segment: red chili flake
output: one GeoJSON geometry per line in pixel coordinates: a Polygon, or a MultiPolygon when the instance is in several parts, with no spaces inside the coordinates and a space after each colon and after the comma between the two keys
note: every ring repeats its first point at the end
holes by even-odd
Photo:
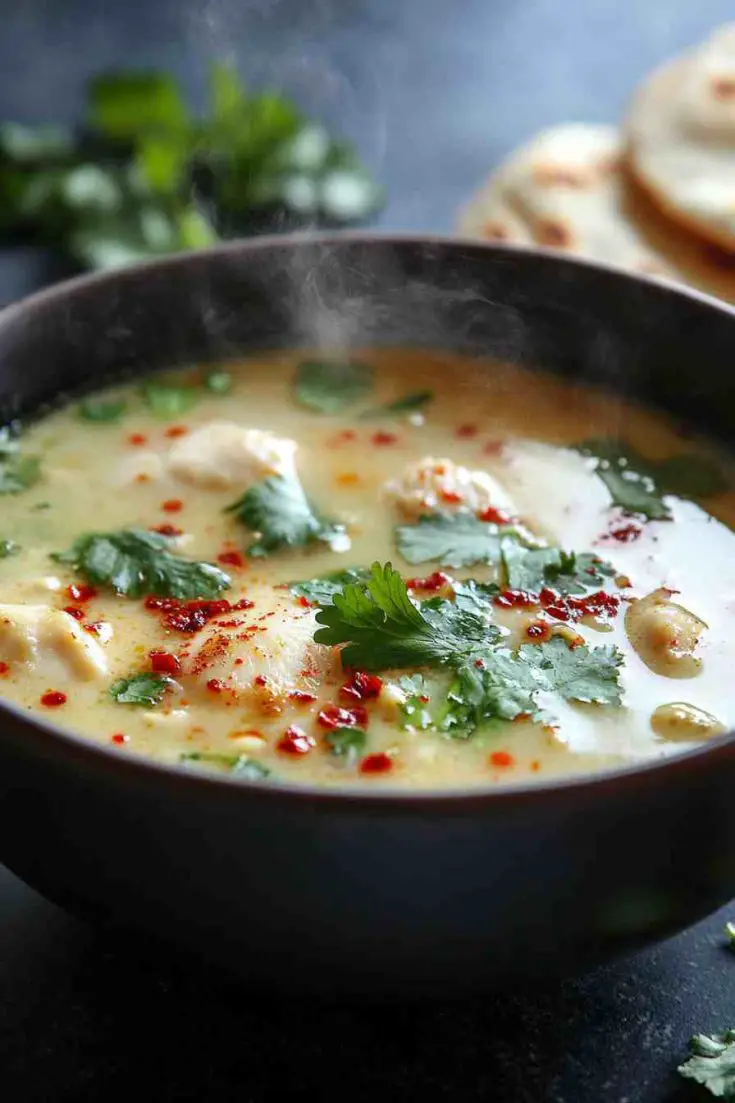
{"type": "Polygon", "coordinates": [[[149,530],[168,537],[176,537],[182,535],[184,530],[181,529],[169,523],[164,523],[160,525],[151,527],[149,530]]]}
{"type": "Polygon", "coordinates": [[[82,608],[75,606],[67,606],[62,610],[69,615],[78,620],[82,620],[86,614],[82,608]]]}
{"type": "Polygon", "coordinates": [[[305,691],[295,690],[288,694],[289,699],[298,704],[308,704],[313,702],[317,699],[316,695],[305,691]]]}
{"type": "Polygon", "coordinates": [[[181,425],[175,425],[167,428],[164,434],[167,438],[177,438],[187,434],[189,431],[188,427],[181,425]]]}
{"type": "Polygon", "coordinates": [[[456,437],[466,439],[476,437],[479,431],[477,425],[469,423],[459,425],[456,431],[456,437]]]}
{"type": "Polygon", "coordinates": [[[129,737],[122,733],[116,733],[111,736],[111,742],[118,744],[123,744],[129,741],[129,737]]]}
{"type": "Polygon", "coordinates": [[[530,769],[535,772],[539,771],[541,767],[541,764],[539,760],[535,760],[530,763],[530,769]]]}
{"type": "Polygon", "coordinates": [[[296,756],[308,754],[316,745],[316,741],[314,737],[308,734],[296,725],[292,725],[286,731],[284,735],[279,741],[276,748],[280,753],[292,755],[296,756]]]}
{"type": "Polygon", "coordinates": [[[260,687],[265,687],[267,684],[267,679],[265,675],[259,674],[254,679],[254,684],[260,687]]]}
{"type": "Polygon", "coordinates": [[[305,608],[311,608],[312,604],[304,595],[300,595],[298,599],[298,604],[305,608]]]}
{"type": "Polygon", "coordinates": [[[349,699],[361,700],[378,698],[382,692],[383,682],[380,677],[360,671],[355,671],[340,689],[340,695],[349,699]]]}
{"type": "Polygon", "coordinates": [[[100,635],[105,626],[105,622],[101,621],[97,621],[95,622],[90,622],[83,625],[84,630],[94,635],[100,635]]]}
{"type": "Polygon", "coordinates": [[[234,549],[232,550],[224,550],[217,556],[218,562],[238,568],[243,568],[245,565],[245,559],[242,553],[234,549]]]}
{"type": "Polygon", "coordinates": [[[172,676],[177,676],[181,670],[181,662],[177,655],[164,651],[153,650],[149,652],[149,657],[151,661],[151,668],[154,672],[166,674],[172,676]]]}
{"type": "Polygon", "coordinates": [[[361,760],[359,768],[360,773],[367,774],[387,772],[392,769],[393,763],[391,757],[384,753],[376,753],[367,756],[361,760]]]}
{"type": "Polygon", "coordinates": [[[503,451],[503,441],[499,440],[492,440],[485,443],[483,449],[483,453],[487,455],[492,455],[497,456],[503,451]]]}
{"type": "Polygon", "coordinates": [[[393,433],[385,431],[378,431],[372,435],[372,442],[376,445],[380,446],[387,445],[391,445],[396,443],[398,439],[397,435],[393,433]]]}
{"type": "Polygon", "coordinates": [[[437,591],[450,584],[451,580],[448,575],[441,571],[437,571],[429,576],[422,578],[417,578],[409,579],[406,584],[409,589],[427,591],[437,591]]]}
{"type": "Polygon", "coordinates": [[[630,522],[610,529],[609,533],[604,534],[602,538],[604,540],[612,539],[622,543],[630,543],[638,539],[642,535],[643,527],[638,522],[630,522]]]}
{"type": "Polygon", "coordinates": [[[542,606],[547,606],[553,604],[557,601],[558,596],[556,592],[548,587],[544,587],[540,592],[539,599],[542,606]]]}
{"type": "Polygon", "coordinates": [[[133,433],[128,436],[128,443],[133,446],[141,446],[147,443],[147,438],[144,434],[138,433],[133,433]]]}
{"type": "Polygon", "coordinates": [[[218,693],[222,692],[225,688],[224,684],[221,680],[214,678],[207,680],[206,685],[207,689],[214,693],[218,693]]]}
{"type": "Polygon", "coordinates": [[[7,674],[10,668],[8,663],[0,660],[0,675],[4,675],[7,674]]]}
{"type": "Polygon", "coordinates": [[[551,637],[551,626],[547,623],[540,620],[536,620],[526,627],[525,635],[534,642],[542,643],[548,641],[551,637]]]}
{"type": "Polygon", "coordinates": [[[135,475],[135,482],[142,484],[151,481],[150,475],[146,473],[142,472],[135,475]]]}
{"type": "Polygon", "coordinates": [[[475,667],[479,669],[485,669],[485,663],[483,659],[479,658],[474,661],[475,667]]]}
{"type": "Polygon", "coordinates": [[[441,489],[439,493],[440,498],[447,504],[459,504],[465,499],[461,492],[445,489],[441,489]]]}
{"type": "Polygon", "coordinates": [[[485,522],[493,523],[499,525],[505,525],[510,523],[513,519],[511,515],[504,510],[489,506],[478,513],[478,519],[485,522]]]}
{"type": "Polygon", "coordinates": [[[605,591],[598,591],[581,597],[555,595],[553,603],[548,604],[544,603],[546,613],[558,620],[567,622],[578,620],[585,616],[600,617],[614,617],[618,612],[621,600],[617,595],[610,594],[605,591]]]}
{"type": "Polygon", "coordinates": [[[494,605],[505,608],[519,608],[533,606],[539,604],[539,596],[532,592],[521,590],[505,590],[493,598],[494,605]]]}
{"type": "Polygon", "coordinates": [[[496,751],[489,756],[491,764],[497,767],[507,768],[515,765],[515,759],[508,751],[496,751]]]}
{"type": "Polygon", "coordinates": [[[183,507],[183,501],[176,499],[170,499],[163,502],[161,506],[161,509],[167,512],[179,512],[183,507]]]}
{"type": "Polygon", "coordinates": [[[58,707],[64,705],[67,700],[67,696],[62,692],[49,690],[41,696],[40,700],[41,704],[47,707],[58,707]]]}
{"type": "Polygon", "coordinates": [[[334,729],[338,727],[366,727],[369,719],[366,709],[360,705],[355,705],[348,709],[331,704],[318,712],[317,721],[321,726],[327,729],[334,729]]]}
{"type": "Polygon", "coordinates": [[[357,436],[356,431],[348,429],[340,432],[334,437],[330,443],[333,445],[338,445],[342,443],[349,443],[355,441],[357,436]]]}
{"type": "Polygon", "coordinates": [[[211,620],[230,612],[252,608],[254,603],[248,599],[242,599],[235,603],[231,603],[225,599],[213,600],[193,600],[185,603],[177,599],[149,595],[144,602],[144,608],[161,613],[164,625],[171,630],[187,633],[195,633],[211,620]]]}
{"type": "Polygon", "coordinates": [[[97,596],[97,590],[92,586],[84,584],[73,583],[67,587],[67,593],[72,600],[79,603],[84,603],[92,599],[97,596]]]}

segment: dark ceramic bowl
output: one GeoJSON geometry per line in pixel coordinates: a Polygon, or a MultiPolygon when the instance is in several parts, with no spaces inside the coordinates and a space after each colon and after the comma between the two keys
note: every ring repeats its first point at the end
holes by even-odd
{"type": "MultiPolygon", "coordinates": [[[[340,993],[430,993],[467,990],[577,970],[688,926],[735,895],[735,736],[659,764],[503,791],[342,794],[194,775],[93,745],[13,706],[0,708],[0,858],[31,886],[80,914],[152,932],[265,985],[340,993]]],[[[7,413],[30,415],[62,395],[154,367],[286,345],[411,344],[507,357],[638,395],[727,440],[735,428],[733,390],[735,315],[729,307],[661,283],[553,255],[454,242],[348,236],[331,238],[260,240],[61,285],[0,314],[0,397],[7,413]]]]}

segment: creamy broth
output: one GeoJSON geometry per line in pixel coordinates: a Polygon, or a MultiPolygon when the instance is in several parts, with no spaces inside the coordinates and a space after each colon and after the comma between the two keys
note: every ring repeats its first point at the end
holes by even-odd
{"type": "Polygon", "coordinates": [[[478,787],[585,773],[681,752],[735,724],[735,699],[729,688],[735,657],[735,494],[728,489],[695,502],[657,488],[671,519],[649,519],[614,506],[597,457],[574,447],[586,439],[618,436],[650,463],[695,454],[722,471],[725,460],[657,414],[597,391],[517,368],[399,349],[354,356],[372,367],[375,378],[338,411],[325,414],[297,402],[292,387],[304,355],[270,355],[225,367],[206,387],[200,369],[165,377],[178,396],[165,417],[153,411],[136,384],[114,388],[94,400],[127,405],[117,420],[87,420],[76,402],[27,427],[20,439],[22,455],[40,457],[40,479],[26,489],[4,496],[2,537],[18,545],[0,563],[0,690],[6,699],[124,755],[139,754],[182,767],[326,786],[478,787]],[[486,717],[471,731],[447,726],[447,694],[455,676],[446,664],[405,664],[358,678],[342,669],[339,647],[314,642],[316,607],[287,584],[389,560],[411,587],[414,602],[459,602],[451,580],[497,581],[501,593],[485,593],[479,618],[514,663],[521,649],[533,664],[551,646],[566,664],[610,647],[621,704],[582,702],[539,677],[532,716],[521,707],[513,720],[486,717]],[[439,559],[407,564],[396,545],[395,526],[412,527],[437,514],[481,518],[489,533],[511,528],[510,543],[524,552],[547,546],[593,555],[609,565],[602,578],[565,600],[550,573],[540,598],[514,593],[497,561],[453,568],[439,559]],[[51,558],[85,535],[162,528],[171,555],[215,564],[230,577],[219,611],[119,595],[78,567],[51,558]],[[318,513],[344,526],[331,540],[249,557],[256,536],[228,506],[291,464],[318,513]],[[127,704],[120,682],[147,672],[157,680],[160,701],[127,704]],[[377,412],[378,406],[430,391],[413,409],[377,412]],[[420,671],[425,679],[414,693],[401,679],[420,671]],[[242,437],[244,428],[272,437],[242,437]],[[661,590],[646,606],[636,601],[661,590]]]}

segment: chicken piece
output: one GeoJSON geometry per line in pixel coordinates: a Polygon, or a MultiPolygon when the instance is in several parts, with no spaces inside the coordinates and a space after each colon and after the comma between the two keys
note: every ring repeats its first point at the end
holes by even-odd
{"type": "Polygon", "coordinates": [[[316,629],[316,610],[301,607],[288,592],[265,588],[249,591],[249,598],[254,603],[251,609],[226,613],[209,622],[194,638],[182,654],[181,680],[189,697],[198,690],[204,693],[211,704],[249,703],[266,713],[280,713],[287,705],[289,693],[314,693],[326,681],[337,680],[341,665],[336,649],[314,643],[313,636],[316,629]]]}
{"type": "Polygon", "coordinates": [[[274,475],[288,476],[295,473],[295,454],[298,446],[294,441],[277,437],[270,432],[247,428],[231,422],[215,421],[202,426],[176,441],[168,453],[168,469],[174,477],[191,485],[207,489],[221,489],[236,488],[244,492],[254,483],[274,475]]]}
{"type": "Polygon", "coordinates": [[[27,662],[38,674],[52,676],[73,676],[83,681],[104,677],[108,671],[106,657],[100,644],[82,628],[74,618],[62,610],[53,610],[44,605],[20,605],[2,604],[0,608],[0,658],[8,663],[27,662]]]}
{"type": "Polygon", "coordinates": [[[471,470],[448,459],[425,457],[419,461],[408,465],[404,470],[400,479],[388,482],[385,487],[386,494],[407,518],[412,519],[432,512],[468,509],[474,512],[481,512],[491,507],[511,516],[515,515],[515,508],[511,498],[493,476],[482,470],[471,470]]]}

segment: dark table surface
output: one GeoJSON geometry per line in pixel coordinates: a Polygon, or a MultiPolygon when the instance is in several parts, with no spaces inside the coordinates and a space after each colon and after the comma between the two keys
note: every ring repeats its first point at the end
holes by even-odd
{"type": "MultiPolygon", "coordinates": [[[[355,1100],[439,1099],[506,1103],[659,1103],[692,1097],[673,1071],[691,1032],[735,1025],[735,957],[725,948],[722,932],[727,910],[668,943],[591,975],[534,995],[491,996],[466,1005],[313,1008],[289,1003],[269,1004],[191,962],[168,958],[137,941],[96,931],[67,916],[0,869],[0,1097],[3,1101],[222,1100],[322,1099],[332,1092],[355,1100]]],[[[387,187],[389,202],[379,224],[390,229],[450,230],[455,208],[503,153],[539,127],[570,119],[615,121],[639,75],[729,17],[727,0],[690,5],[682,0],[586,0],[577,6],[549,0],[46,0],[4,0],[0,33],[0,117],[28,120],[77,118],[85,79],[99,68],[128,64],[173,68],[199,96],[209,58],[234,54],[254,81],[283,84],[308,108],[351,135],[387,187]]],[[[49,277],[43,258],[31,251],[0,254],[0,302],[18,297],[49,277]]]]}

